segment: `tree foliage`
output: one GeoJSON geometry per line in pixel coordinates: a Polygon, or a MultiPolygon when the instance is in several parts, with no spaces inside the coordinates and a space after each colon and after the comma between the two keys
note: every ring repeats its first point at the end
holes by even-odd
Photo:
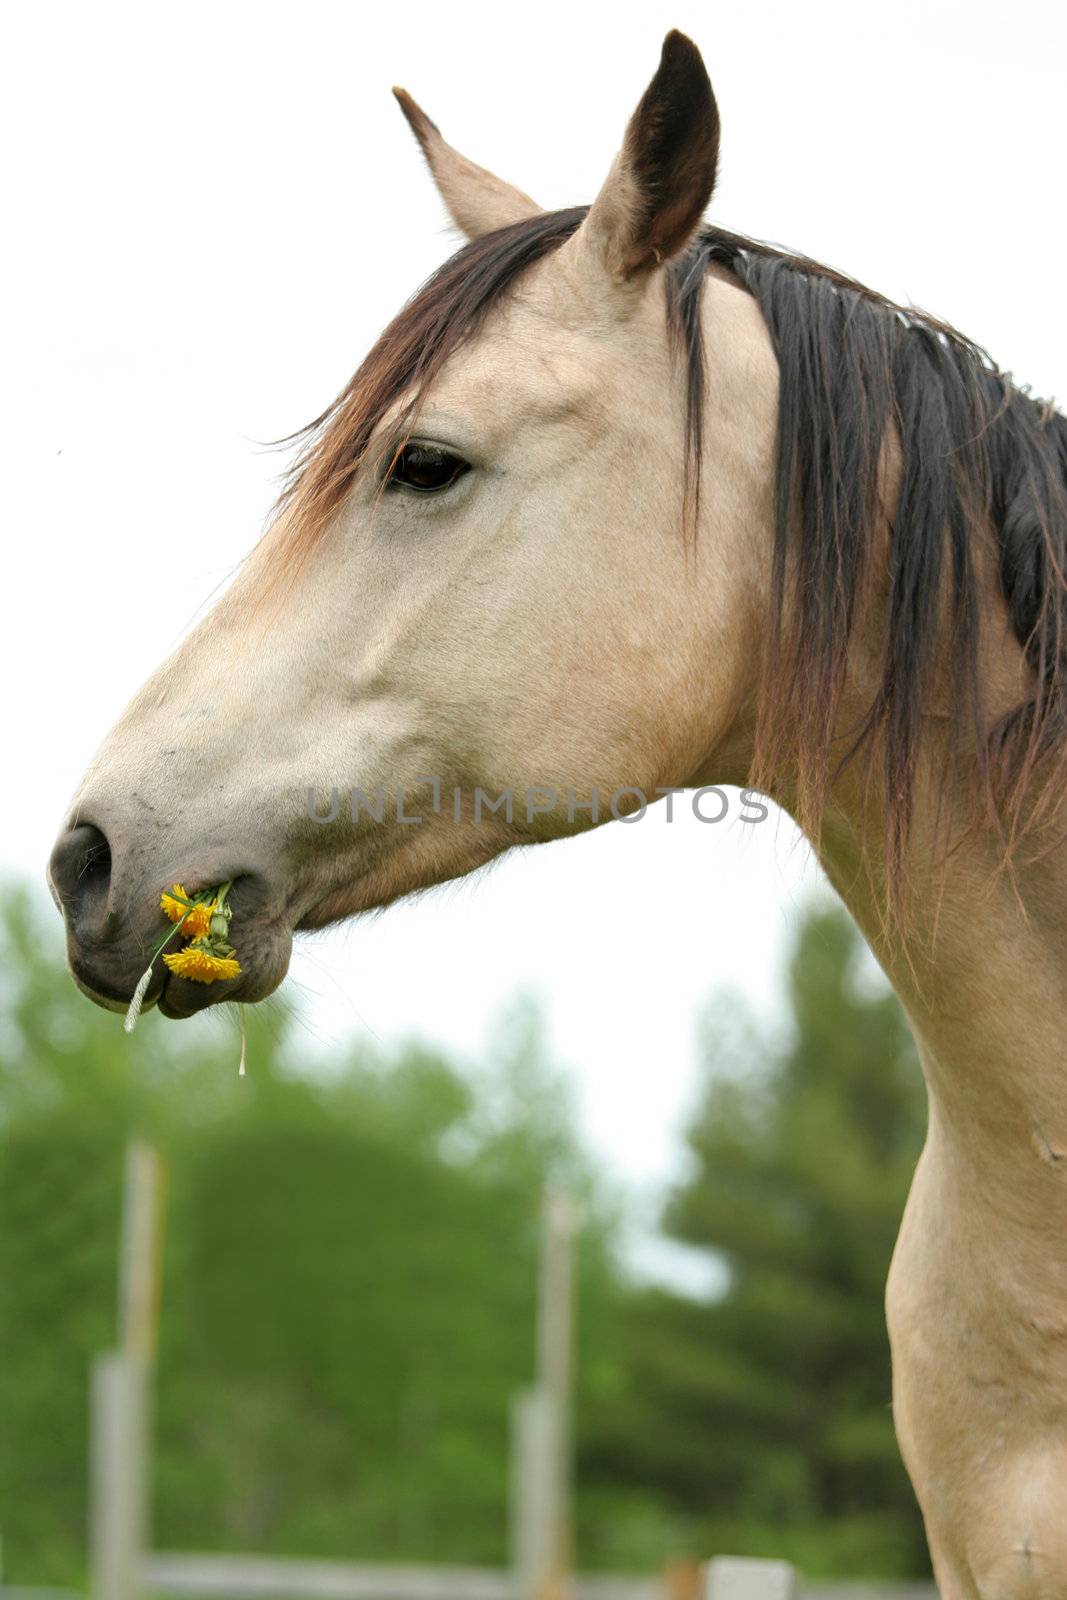
{"type": "Polygon", "coordinates": [[[71,1584],[84,1579],[88,1375],[92,1358],[115,1343],[117,1251],[124,1146],[133,1132],[152,1140],[169,1170],[164,1285],[156,1397],[153,1521],[157,1546],[349,1558],[502,1563],[506,1558],[509,1413],[514,1393],[532,1378],[540,1195],[549,1179],[581,1196],[577,1434],[579,1558],[585,1567],[650,1568],[689,1552],[791,1554],[811,1571],[855,1576],[922,1570],[918,1523],[892,1438],[881,1288],[924,1117],[922,1090],[900,1011],[881,986],[858,982],[859,941],[840,915],[815,915],[803,928],[790,975],[791,1027],[781,1039],[761,1032],[736,1004],[721,999],[705,1021],[706,1090],[688,1136],[689,1172],[666,1211],[669,1234],[724,1264],[723,1293],[703,1300],[631,1283],[618,1258],[620,1203],[582,1149],[566,1076],[548,1060],[535,1006],[520,1002],[502,1019],[485,1064],[458,1064],[425,1043],[383,1051],[352,1043],[326,1057],[269,1007],[252,1014],[248,1079],[236,1078],[237,1026],[225,1013],[174,1028],[149,1015],[132,1037],[75,992],[57,951],[53,923],[30,895],[9,888],[0,919],[0,1518],[8,1582],[71,1584]]]}
{"type": "Polygon", "coordinates": [[[863,946],[850,921],[837,909],[811,913],[802,927],[788,976],[791,1024],[779,1038],[767,1034],[736,1004],[720,1000],[704,1021],[705,1088],[689,1130],[690,1176],[673,1192],[664,1221],[670,1236],[697,1250],[716,1253],[726,1272],[725,1290],[705,1304],[658,1291],[635,1297],[629,1320],[629,1399],[603,1431],[599,1468],[656,1485],[698,1549],[794,1558],[809,1572],[858,1576],[909,1575],[927,1570],[919,1516],[898,1453],[892,1428],[889,1350],[883,1320],[883,1284],[925,1124],[925,1097],[910,1035],[896,1000],[862,965],[863,946]]]}
{"type": "Polygon", "coordinates": [[[58,959],[53,932],[26,895],[8,892],[0,934],[3,1018],[0,1036],[0,1501],[7,1572],[14,1581],[76,1583],[83,1574],[86,1515],[87,1379],[92,1357],[116,1343],[116,1270],[124,1144],[133,1132],[152,1139],[168,1166],[165,1263],[155,1422],[154,1532],[160,1547],[236,1549],[339,1557],[504,1562],[506,1555],[509,1409],[515,1391],[532,1380],[540,1203],[546,1181],[564,1183],[586,1199],[579,1304],[590,1327],[613,1280],[607,1217],[576,1139],[568,1085],[546,1059],[535,1007],[519,1004],[505,1021],[491,1065],[464,1071],[421,1043],[382,1053],[354,1045],[323,1063],[269,1012],[251,1017],[248,1078],[236,1078],[237,1034],[231,1017],[172,1027],[149,1015],[131,1038],[77,994],[58,959]]]}

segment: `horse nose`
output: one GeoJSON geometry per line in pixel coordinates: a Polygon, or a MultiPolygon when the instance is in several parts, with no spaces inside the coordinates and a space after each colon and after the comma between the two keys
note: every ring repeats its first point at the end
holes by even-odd
{"type": "Polygon", "coordinates": [[[105,834],[94,824],[82,822],[61,834],[50,857],[48,876],[55,895],[71,929],[101,935],[106,921],[112,869],[111,847],[105,834]]]}

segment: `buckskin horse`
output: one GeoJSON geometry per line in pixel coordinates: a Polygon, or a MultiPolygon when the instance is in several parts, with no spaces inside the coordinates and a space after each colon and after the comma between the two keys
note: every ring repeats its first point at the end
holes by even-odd
{"type": "Polygon", "coordinates": [[[395,92],[465,244],[397,314],[339,397],[310,428],[269,529],[225,595],[137,694],[96,756],[73,801],[49,867],[76,983],[98,1004],[125,1008],[160,932],[159,891],[180,878],[191,893],[229,879],[241,976],[207,988],[154,966],[145,1002],[176,1018],[223,999],[256,1002],[284,977],[293,931],[321,926],[473,870],[504,851],[592,826],[591,794],[731,783],[768,791],[799,820],[900,996],[918,1039],[929,1092],[929,1127],[887,1283],[895,1420],[946,1600],[1067,1596],[1067,864],[1060,827],[1067,747],[1067,420],[1020,389],[971,340],[824,267],[701,221],[715,187],[720,118],[702,60],[689,40],[674,32],[593,205],[552,212],[457,153],[404,90],[395,92]],[[413,796],[425,819],[417,827],[360,806],[319,827],[306,802],[340,787],[413,796]],[[550,802],[475,815],[471,795],[535,787],[550,802]],[[458,800],[434,807],[429,775],[458,800]]]}

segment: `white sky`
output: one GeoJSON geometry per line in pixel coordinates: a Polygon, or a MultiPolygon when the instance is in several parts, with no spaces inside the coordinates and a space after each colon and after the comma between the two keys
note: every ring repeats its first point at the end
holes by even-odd
{"type": "MultiPolygon", "coordinates": [[[[671,25],[691,33],[703,50],[720,101],[725,141],[714,217],[740,230],[780,240],[949,317],[1040,391],[1067,394],[1067,332],[1060,311],[1067,230],[1062,184],[1067,16],[1059,3],[754,4],[496,4],[491,3],[28,6],[7,23],[0,100],[8,165],[3,417],[7,590],[1,642],[7,761],[0,864],[39,878],[65,803],[93,749],[130,695],[258,535],[280,463],[253,443],[288,434],[323,409],[401,301],[452,248],[438,201],[388,88],[404,83],[461,149],[552,206],[592,199],[671,25]]],[[[366,1027],[382,1038],[415,1031],[474,1052],[494,1012],[520,987],[545,997],[555,1049],[575,1067],[590,1137],[624,1174],[653,1185],[672,1169],[693,1083],[694,1017],[710,989],[730,984],[773,1015],[787,940],[816,875],[787,822],[754,829],[668,825],[659,816],[512,859],[484,878],[319,940],[295,961],[293,996],[326,1041],[366,1027]]]]}

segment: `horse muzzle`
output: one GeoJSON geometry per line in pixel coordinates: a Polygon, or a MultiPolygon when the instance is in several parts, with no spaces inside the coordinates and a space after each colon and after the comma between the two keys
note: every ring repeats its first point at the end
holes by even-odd
{"type": "Polygon", "coordinates": [[[123,847],[121,826],[104,828],[82,816],[60,834],[48,866],[48,883],[65,920],[68,964],[77,986],[88,998],[107,1010],[124,1011],[151,959],[154,972],[142,1002],[145,1009],[155,1004],[169,1018],[187,1017],[225,999],[251,1003],[267,997],[285,977],[291,953],[291,933],[268,875],[247,863],[239,865],[218,845],[179,852],[167,830],[153,848],[143,841],[123,847]],[[190,893],[232,879],[230,902],[233,912],[230,937],[237,950],[242,972],[234,979],[206,984],[172,974],[156,951],[168,928],[159,906],[160,893],[179,880],[190,893]]]}

